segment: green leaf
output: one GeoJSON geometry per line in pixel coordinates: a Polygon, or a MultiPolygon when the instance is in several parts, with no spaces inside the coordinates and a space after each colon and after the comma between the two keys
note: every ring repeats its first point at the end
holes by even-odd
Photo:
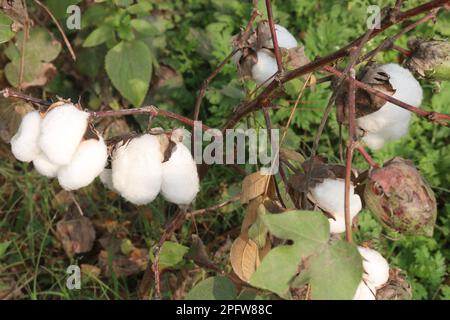
{"type": "MultiPolygon", "coordinates": [[[[49,62],[55,59],[59,54],[61,50],[61,43],[54,39],[51,33],[44,28],[40,27],[31,29],[28,40],[26,42],[25,59],[25,63],[42,62],[49,62]]],[[[17,33],[16,41],[16,45],[22,53],[22,45],[23,31],[17,33]]]]}
{"type": "Polygon", "coordinates": [[[8,248],[11,243],[10,241],[6,241],[1,243],[0,244],[0,259],[2,258],[8,248]]]}
{"type": "Polygon", "coordinates": [[[113,84],[123,96],[136,106],[141,105],[148,90],[152,71],[152,57],[149,48],[141,41],[134,41],[132,42],[121,42],[110,50],[106,55],[105,66],[107,73],[113,84]]]}
{"type": "Polygon", "coordinates": [[[13,22],[9,17],[4,14],[0,12],[0,43],[4,43],[8,41],[14,37],[15,33],[12,31],[11,26],[13,22]]]}
{"type": "Polygon", "coordinates": [[[188,300],[232,300],[236,299],[236,288],[230,280],[222,276],[218,276],[205,279],[196,285],[187,295],[185,299],[188,300]]]}
{"type": "Polygon", "coordinates": [[[285,245],[279,246],[271,250],[263,260],[261,264],[252,276],[250,283],[255,286],[272,291],[281,296],[285,296],[289,289],[289,284],[297,272],[301,259],[311,255],[314,251],[327,243],[329,236],[329,224],[327,219],[322,213],[311,211],[292,211],[281,214],[268,214],[260,217],[271,233],[279,238],[293,241],[293,245],[285,245]]]}
{"type": "Polygon", "coordinates": [[[131,27],[137,31],[138,32],[144,35],[152,35],[157,34],[157,29],[149,22],[143,19],[134,19],[129,23],[131,23],[131,27]]]}
{"type": "Polygon", "coordinates": [[[110,25],[103,24],[90,33],[83,43],[83,47],[92,47],[97,46],[107,41],[113,37],[114,36],[113,29],[110,25]]]}
{"type": "Polygon", "coordinates": [[[188,252],[189,248],[185,246],[179,244],[175,242],[166,241],[161,248],[159,262],[159,266],[161,270],[173,267],[183,261],[184,255],[188,252]]]}
{"type": "Polygon", "coordinates": [[[67,13],[67,8],[71,5],[75,5],[81,2],[81,0],[46,0],[46,4],[48,8],[57,19],[63,18],[69,15],[67,13]]]}
{"type": "Polygon", "coordinates": [[[357,249],[356,245],[346,242],[342,240],[338,240],[325,248],[319,255],[312,256],[308,264],[308,268],[305,272],[309,278],[309,282],[311,286],[311,298],[315,300],[333,300],[352,299],[361,280],[363,270],[361,257],[357,249]]]}

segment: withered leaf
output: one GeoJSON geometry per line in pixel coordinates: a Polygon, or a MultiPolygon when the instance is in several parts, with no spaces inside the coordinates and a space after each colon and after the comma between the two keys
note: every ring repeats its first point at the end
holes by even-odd
{"type": "Polygon", "coordinates": [[[260,263],[259,252],[258,247],[255,242],[251,240],[246,237],[241,235],[233,242],[230,253],[230,259],[233,270],[240,279],[248,283],[252,275],[256,270],[260,263]]]}
{"type": "Polygon", "coordinates": [[[241,203],[246,204],[251,200],[261,195],[265,194],[267,189],[267,197],[272,198],[275,193],[275,188],[273,180],[273,176],[269,175],[263,175],[259,172],[255,172],[245,177],[242,184],[241,203]]]}
{"type": "Polygon", "coordinates": [[[200,237],[194,234],[192,236],[192,244],[190,250],[186,256],[186,258],[192,259],[193,261],[205,266],[212,265],[213,265],[213,263],[210,259],[206,249],[206,247],[200,237]]]}
{"type": "Polygon", "coordinates": [[[148,263],[149,256],[147,250],[135,248],[128,257],[121,254],[109,254],[108,251],[102,250],[98,257],[98,262],[103,274],[108,277],[110,277],[114,271],[115,276],[120,277],[126,277],[144,271],[148,263]]]}
{"type": "Polygon", "coordinates": [[[258,216],[257,210],[259,206],[263,201],[263,200],[262,196],[259,196],[249,202],[249,204],[246,209],[246,214],[242,223],[241,228],[241,233],[243,234],[247,234],[248,230],[250,227],[256,220],[258,216]]]}
{"type": "Polygon", "coordinates": [[[88,252],[92,249],[95,238],[95,231],[91,222],[90,219],[84,216],[79,216],[75,218],[67,217],[57,223],[56,227],[57,235],[62,244],[66,254],[70,257],[76,254],[88,252]]]}
{"type": "Polygon", "coordinates": [[[0,97],[0,137],[5,143],[9,143],[11,139],[17,131],[20,125],[23,116],[29,112],[34,111],[34,108],[28,103],[21,101],[14,102],[14,100],[0,97]]]}

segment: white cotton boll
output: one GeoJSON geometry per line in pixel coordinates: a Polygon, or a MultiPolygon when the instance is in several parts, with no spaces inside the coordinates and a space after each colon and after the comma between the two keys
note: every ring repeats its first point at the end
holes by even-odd
{"type": "Polygon", "coordinates": [[[33,161],[34,168],[35,168],[37,172],[49,178],[55,178],[60,167],[49,160],[45,154],[41,153],[36,156],[36,157],[33,161]]]}
{"type": "Polygon", "coordinates": [[[384,145],[385,141],[382,137],[378,135],[373,133],[367,132],[362,139],[365,144],[370,148],[374,150],[376,150],[381,149],[384,145]]]}
{"type": "Polygon", "coordinates": [[[107,147],[102,137],[99,137],[99,140],[93,139],[82,141],[79,145],[71,161],[68,165],[61,167],[58,173],[58,180],[60,185],[66,190],[75,190],[87,186],[102,172],[107,162],[108,153],[107,152],[107,147]]]}
{"type": "Polygon", "coordinates": [[[345,217],[342,217],[337,215],[336,214],[335,219],[328,219],[330,227],[330,233],[333,234],[339,234],[345,232],[345,217]]]}
{"type": "Polygon", "coordinates": [[[72,159],[80,143],[87,128],[89,113],[80,110],[71,104],[64,104],[49,111],[42,121],[39,143],[41,149],[51,162],[60,165],[67,165],[72,159]]]}
{"type": "Polygon", "coordinates": [[[191,203],[195,198],[199,190],[199,179],[196,164],[188,148],[180,142],[178,142],[173,150],[169,160],[163,163],[163,181],[161,189],[162,194],[167,201],[181,205],[186,205],[191,203]]]}
{"type": "Polygon", "coordinates": [[[10,142],[11,146],[12,152],[16,159],[25,162],[29,162],[36,158],[40,151],[38,143],[39,138],[41,121],[42,121],[39,111],[33,111],[26,114],[23,118],[16,134],[12,138],[10,142]]]}
{"type": "MultiPolygon", "coordinates": [[[[386,141],[398,139],[402,137],[408,133],[411,114],[408,110],[401,108],[390,102],[386,102],[378,111],[357,119],[358,126],[363,129],[369,134],[375,134],[379,137],[363,137],[363,141],[372,149],[380,149],[386,141]]],[[[420,106],[423,96],[423,92],[419,82],[414,77],[410,71],[397,64],[392,63],[383,65],[379,68],[389,75],[389,81],[395,92],[392,97],[416,107],[420,106]]]]}
{"type": "Polygon", "coordinates": [[[111,190],[115,191],[113,184],[112,175],[112,169],[104,169],[100,174],[99,176],[100,180],[106,188],[111,190]]]}
{"type": "MultiPolygon", "coordinates": [[[[345,182],[342,180],[331,179],[327,178],[322,183],[318,183],[315,187],[311,189],[311,193],[314,198],[317,202],[318,206],[324,210],[336,216],[345,217],[345,204],[344,206],[345,198],[345,182]]],[[[361,199],[358,195],[354,193],[354,186],[350,184],[350,213],[351,219],[358,214],[362,207],[361,199]]]]}
{"type": "MultiPolygon", "coordinates": [[[[267,52],[261,50],[257,52],[257,62],[252,68],[252,78],[259,84],[263,83],[275,74],[278,70],[276,59],[267,52]]],[[[266,82],[267,85],[270,81],[266,82]]]]}
{"type": "MultiPolygon", "coordinates": [[[[288,49],[297,47],[298,45],[297,41],[293,35],[284,27],[278,24],[275,24],[275,29],[277,37],[278,44],[280,48],[284,48],[288,49]]],[[[273,49],[273,45],[272,38],[268,47],[272,49],[273,49]]]]}
{"type": "Polygon", "coordinates": [[[366,284],[364,281],[361,281],[359,285],[353,298],[353,300],[376,300],[376,289],[369,283],[366,284]]]}
{"type": "Polygon", "coordinates": [[[389,265],[382,255],[376,251],[371,249],[359,246],[358,249],[363,259],[363,268],[365,272],[364,279],[369,282],[377,289],[381,288],[389,279],[389,265]]]}
{"type": "Polygon", "coordinates": [[[127,143],[117,147],[112,156],[112,178],[114,189],[122,195],[127,200],[137,205],[141,205],[149,203],[154,200],[160,191],[162,180],[162,164],[163,156],[160,149],[159,139],[155,135],[145,134],[141,136],[133,139],[127,143]]]}

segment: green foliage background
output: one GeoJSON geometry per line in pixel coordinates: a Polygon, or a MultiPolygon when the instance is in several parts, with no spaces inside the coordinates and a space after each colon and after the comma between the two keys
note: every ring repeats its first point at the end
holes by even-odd
{"type": "MultiPolygon", "coordinates": [[[[192,117],[196,94],[203,81],[230,52],[231,36],[245,26],[251,13],[251,1],[231,0],[196,0],[152,1],[110,0],[102,1],[50,0],[45,3],[63,25],[67,15],[64,10],[70,4],[79,4],[82,9],[82,30],[65,30],[77,54],[77,61],[72,63],[65,46],[53,62],[57,68],[57,76],[41,90],[44,97],[62,96],[76,101],[80,98],[83,105],[92,109],[107,108],[117,109],[124,105],[154,104],[161,108],[192,117]],[[122,41],[146,45],[128,58],[129,70],[136,70],[143,86],[131,92],[135,86],[117,84],[117,80],[125,82],[124,74],[114,69],[115,60],[106,55],[122,41]],[[178,74],[161,85],[154,82],[164,67],[170,66],[178,74]],[[151,76],[141,72],[143,67],[152,72],[149,92],[145,86],[151,76]]],[[[66,258],[54,233],[54,224],[67,209],[67,205],[55,210],[52,201],[61,188],[56,183],[40,176],[29,165],[16,162],[10,156],[7,146],[2,146],[0,165],[0,292],[13,281],[24,285],[25,298],[135,298],[135,287],[142,274],[123,278],[117,277],[88,279],[82,290],[72,291],[65,288],[65,270],[69,263],[93,262],[89,256],[66,258]]],[[[411,159],[433,187],[438,199],[438,221],[433,238],[401,236],[385,232],[366,211],[361,214],[356,238],[359,242],[368,241],[388,259],[391,265],[403,269],[412,285],[415,299],[450,299],[450,281],[448,277],[450,218],[450,148],[449,129],[413,116],[409,135],[373,154],[375,160],[381,163],[395,156],[411,159]]],[[[278,22],[289,29],[305,46],[309,59],[331,53],[365,32],[368,4],[391,5],[396,1],[375,1],[361,0],[341,1],[273,0],[274,16],[278,22]]],[[[111,200],[100,182],[76,193],[86,215],[95,220],[131,221],[126,234],[136,247],[151,247],[157,240],[175,209],[160,199],[145,207],[136,207],[118,198],[111,200]]],[[[238,79],[235,66],[229,63],[210,85],[207,91],[200,117],[209,126],[220,127],[242,100],[249,98],[243,89],[252,90],[255,86],[249,81],[243,83],[238,79]]],[[[212,253],[223,247],[229,236],[233,239],[243,219],[243,209],[237,204],[198,218],[196,222],[188,221],[173,241],[189,246],[192,233],[197,232],[212,253]]],[[[314,135],[331,92],[328,84],[322,84],[305,93],[288,132],[286,145],[308,156],[314,135]]],[[[202,208],[215,204],[239,192],[241,177],[225,166],[213,166],[203,181],[195,207],[202,208]]],[[[450,82],[443,82],[440,86],[424,81],[425,97],[422,108],[449,114],[450,82]]],[[[322,138],[319,152],[328,156],[331,162],[339,162],[339,140],[338,127],[333,114],[322,138]]],[[[285,86],[290,96],[277,101],[278,109],[271,114],[275,127],[284,127],[302,80],[295,80],[285,86]]],[[[164,278],[165,282],[190,274],[186,290],[209,274],[187,260],[179,262],[164,278]]],[[[426,23],[407,35],[444,38],[450,35],[450,15],[441,14],[436,24],[426,23]]],[[[22,38],[17,34],[12,40],[0,45],[0,62],[4,66],[14,60],[14,43],[22,38]]],[[[147,124],[145,116],[127,120],[129,127],[135,130],[144,130],[147,124]]],[[[258,112],[241,124],[264,128],[263,115],[258,112]]],[[[398,62],[400,58],[396,52],[385,52],[376,57],[379,62],[398,62]]],[[[62,43],[60,36],[51,20],[44,18],[42,25],[62,43]]],[[[225,270],[231,270],[225,253],[213,259],[225,270]]],[[[153,124],[169,128],[179,124],[157,118],[153,124]]],[[[374,48],[382,40],[380,36],[367,43],[366,50],[374,48]]],[[[29,10],[34,17],[43,15],[31,2],[29,10]]],[[[409,0],[404,8],[411,8],[425,1],[409,0]]],[[[362,158],[356,157],[356,167],[366,168],[362,158]]],[[[165,298],[173,298],[175,293],[166,287],[165,298]]],[[[404,36],[396,44],[405,47],[408,37],[404,36]]],[[[382,34],[388,36],[399,30],[398,26],[382,34]]],[[[264,1],[260,1],[260,11],[265,14],[264,1]]],[[[256,169],[246,166],[248,172],[256,169]]]]}

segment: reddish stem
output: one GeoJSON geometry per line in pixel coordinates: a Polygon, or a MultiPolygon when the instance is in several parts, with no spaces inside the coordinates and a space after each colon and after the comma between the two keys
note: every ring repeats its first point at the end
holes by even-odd
{"type": "Polygon", "coordinates": [[[364,158],[369,165],[374,168],[378,168],[379,167],[378,165],[369,154],[362,145],[358,144],[355,147],[358,151],[364,158]]]}
{"type": "Polygon", "coordinates": [[[271,2],[270,0],[266,0],[265,2],[266,4],[268,19],[269,26],[270,28],[273,45],[279,73],[281,74],[283,71],[283,69],[281,55],[278,43],[277,34],[276,35],[275,25],[273,19],[273,15],[271,2]]]}

